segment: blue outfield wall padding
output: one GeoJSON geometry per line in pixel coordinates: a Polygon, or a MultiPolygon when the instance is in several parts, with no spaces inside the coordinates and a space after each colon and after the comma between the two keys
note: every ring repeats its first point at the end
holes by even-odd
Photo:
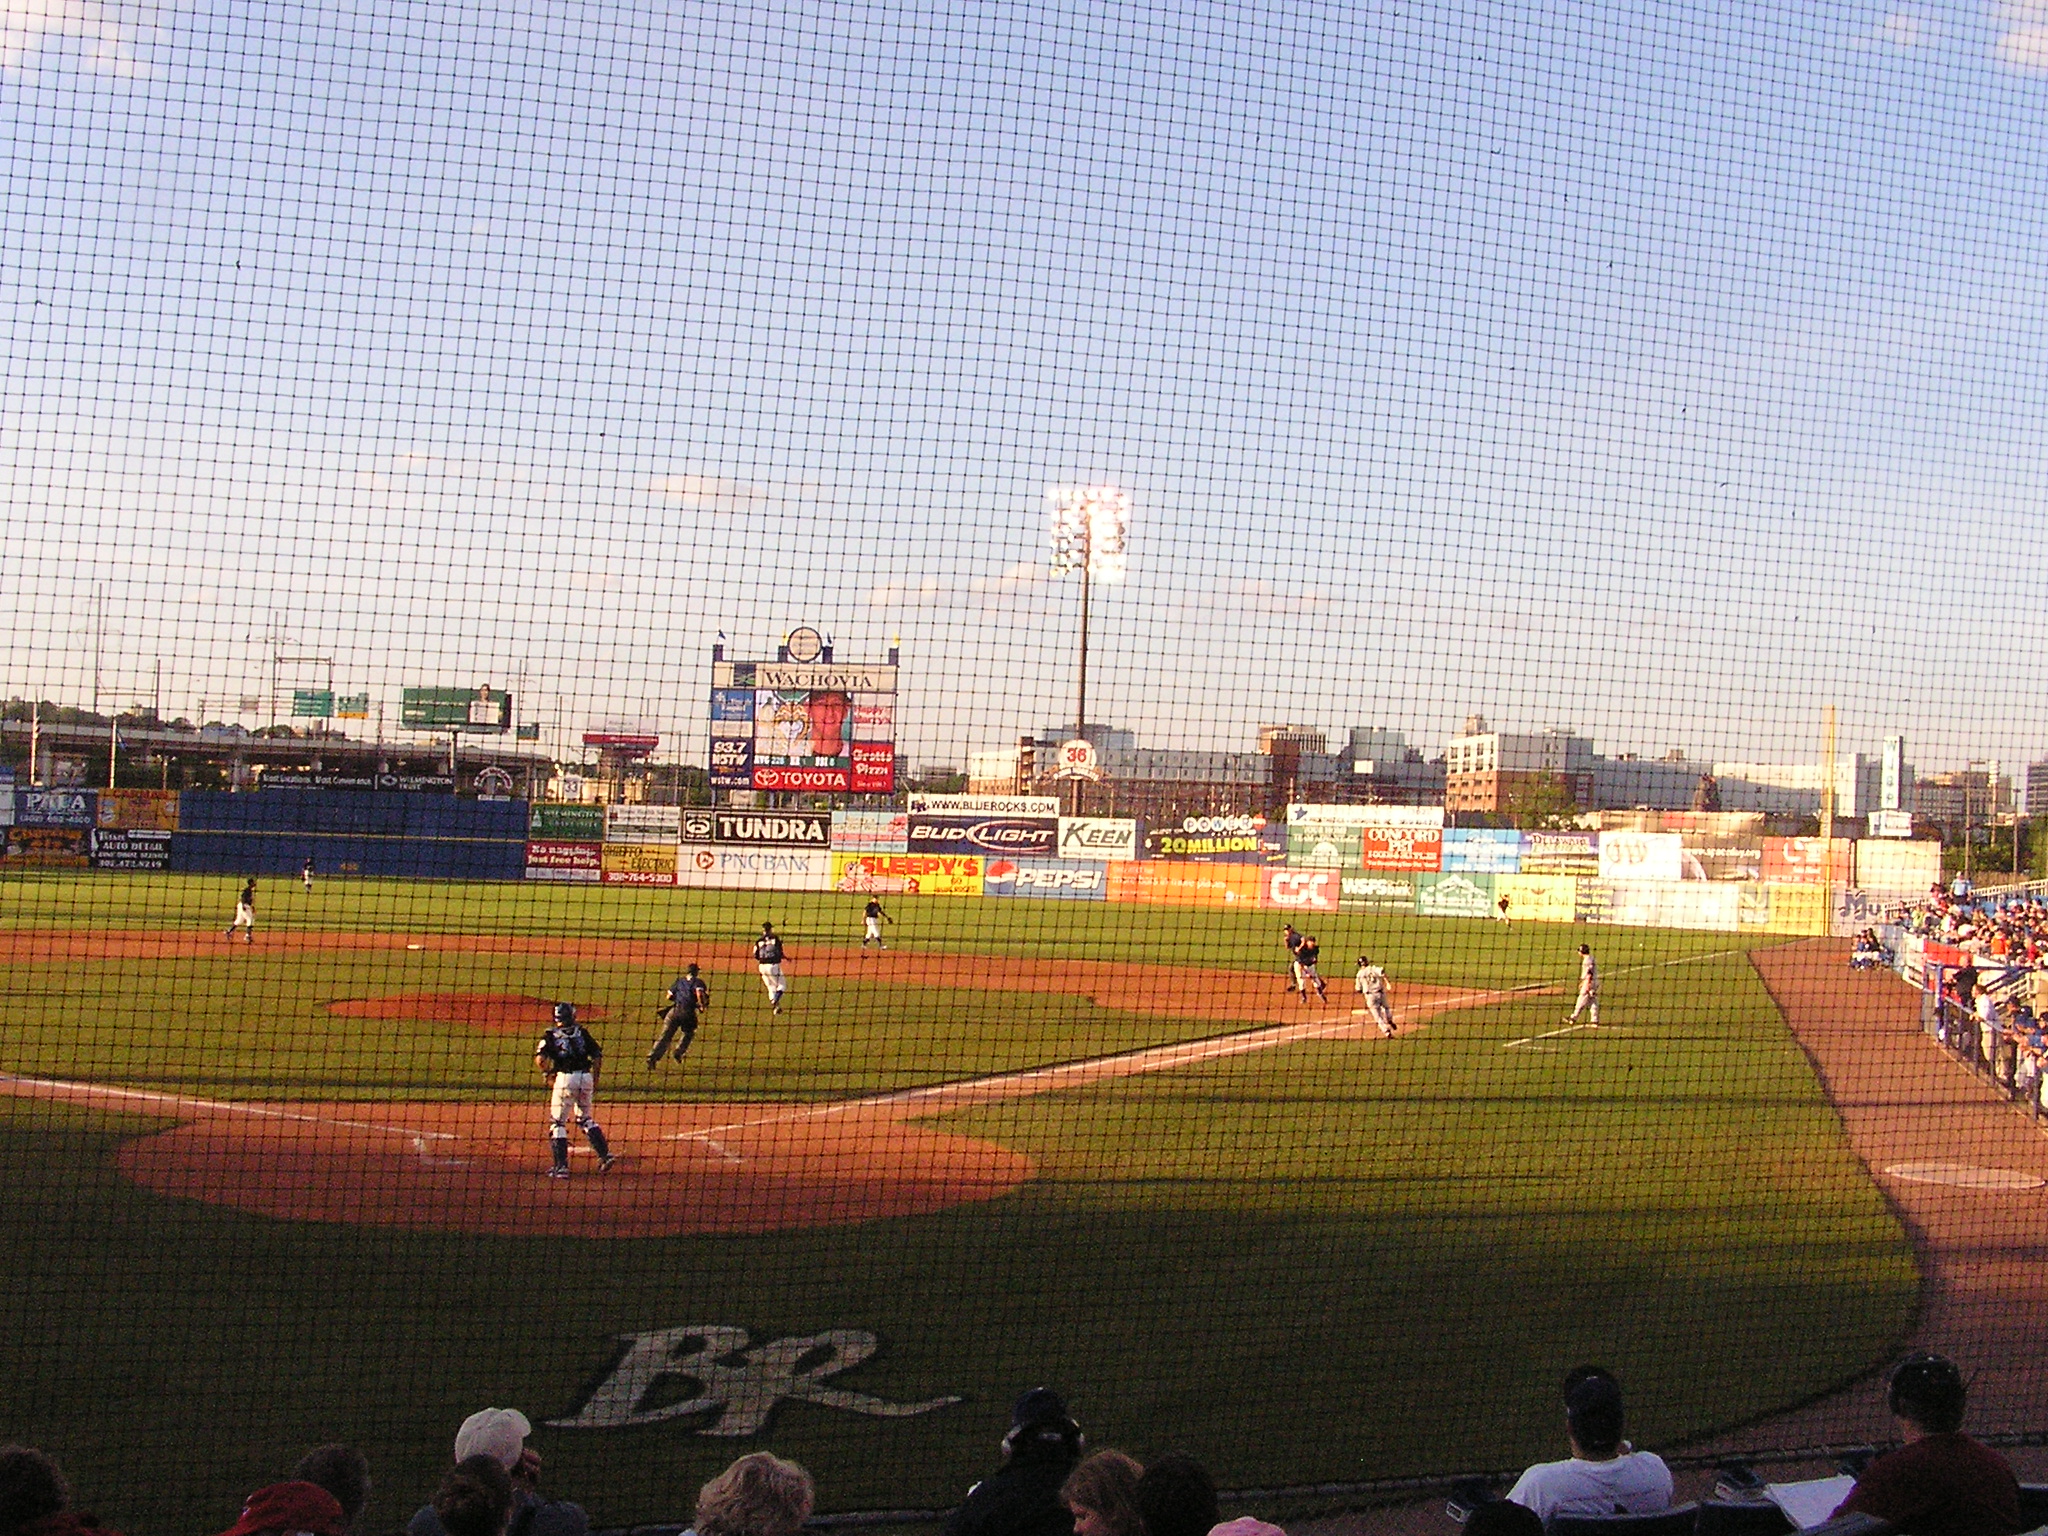
{"type": "Polygon", "coordinates": [[[314,789],[273,790],[252,792],[188,791],[180,799],[179,828],[196,832],[246,832],[417,838],[525,839],[529,809],[523,801],[466,800],[452,796],[400,792],[314,789]]]}
{"type": "Polygon", "coordinates": [[[334,834],[181,831],[172,835],[170,869],[178,873],[295,877],[309,856],[320,874],[424,879],[523,880],[527,855],[524,840],[369,837],[334,834]]]}

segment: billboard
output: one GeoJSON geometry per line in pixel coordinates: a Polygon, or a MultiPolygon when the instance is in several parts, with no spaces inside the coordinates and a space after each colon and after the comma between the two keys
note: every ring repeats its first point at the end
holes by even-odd
{"type": "Polygon", "coordinates": [[[92,829],[97,825],[97,791],[75,789],[38,789],[17,787],[14,793],[15,823],[20,828],[47,828],[92,829]]]}
{"type": "Polygon", "coordinates": [[[1260,901],[1263,870],[1257,866],[1195,861],[1158,861],[1144,860],[1107,864],[1109,900],[1153,904],[1215,906],[1257,906],[1260,901]]]}
{"type": "Polygon", "coordinates": [[[721,808],[713,811],[712,841],[719,844],[802,847],[822,851],[830,851],[833,816],[828,812],[805,812],[734,810],[721,808]]]}
{"type": "Polygon", "coordinates": [[[1678,829],[1681,840],[1681,877],[1690,880],[1734,881],[1754,882],[1762,879],[1763,840],[1758,830],[1753,827],[1738,831],[1678,829]]]}
{"type": "Polygon", "coordinates": [[[848,666],[817,662],[715,662],[710,705],[710,770],[713,787],[795,792],[894,794],[895,788],[896,668],[848,666]]]}
{"type": "Polygon", "coordinates": [[[1446,810],[1441,806],[1416,806],[1289,803],[1286,812],[1287,825],[1291,827],[1313,824],[1340,826],[1427,827],[1442,828],[1446,810]]]}
{"type": "Polygon", "coordinates": [[[1480,829],[1450,828],[1443,832],[1441,870],[1446,873],[1516,874],[1521,869],[1522,833],[1511,829],[1480,829]]]}
{"type": "Polygon", "coordinates": [[[912,853],[970,853],[1017,858],[1050,858],[1058,851],[1059,819],[965,814],[935,814],[913,811],[908,816],[908,851],[912,853]]]}
{"type": "Polygon", "coordinates": [[[1184,817],[1179,823],[1147,828],[1141,840],[1145,859],[1187,859],[1240,863],[1265,863],[1263,840],[1270,833],[1277,843],[1282,862],[1288,849],[1286,827],[1269,827],[1264,816],[1203,815],[1184,817]]]}
{"type": "Polygon", "coordinates": [[[869,894],[909,894],[980,897],[983,893],[984,861],[978,856],[833,852],[831,856],[831,889],[838,892],[869,894]]]}
{"type": "Polygon", "coordinates": [[[401,694],[401,726],[406,729],[504,733],[511,728],[513,701],[509,694],[485,684],[472,688],[403,688],[401,694]]]}
{"type": "Polygon", "coordinates": [[[1606,831],[1598,837],[1598,875],[1602,881],[1676,881],[1681,879],[1683,844],[1681,834],[1623,831],[1606,831]]]}
{"type": "Polygon", "coordinates": [[[604,837],[607,843],[630,844],[675,844],[681,840],[681,812],[679,807],[623,804],[614,804],[606,807],[604,837]]]}
{"type": "Polygon", "coordinates": [[[952,814],[1001,816],[1057,819],[1061,813],[1060,800],[1053,796],[1009,795],[949,795],[916,793],[909,796],[908,809],[913,814],[947,815],[952,814]]]}
{"type": "Polygon", "coordinates": [[[1600,833],[1578,831],[1524,831],[1522,835],[1520,873],[1596,877],[1600,872],[1599,853],[1600,833]]]}
{"type": "Polygon", "coordinates": [[[117,789],[98,792],[97,824],[101,829],[169,832],[177,829],[179,790],[117,789]]]}
{"type": "Polygon", "coordinates": [[[601,841],[604,836],[606,821],[606,807],[592,805],[534,803],[529,809],[529,836],[538,840],[601,841]]]}
{"type": "Polygon", "coordinates": [[[677,868],[677,885],[690,887],[762,890],[826,891],[832,888],[832,856],[827,852],[774,848],[700,846],[682,848],[677,868]]]}
{"type": "Polygon", "coordinates": [[[1368,825],[1360,828],[1360,866],[1367,871],[1434,873],[1441,867],[1442,831],[1439,826],[1403,825],[1368,825]]]}
{"type": "Polygon", "coordinates": [[[1062,859],[1089,859],[1101,861],[1128,861],[1137,858],[1138,826],[1136,820],[1125,818],[1059,817],[1058,822],[1058,853],[1062,859]]]}
{"type": "Polygon", "coordinates": [[[1340,877],[1340,908],[1351,910],[1411,913],[1415,911],[1415,879],[1411,876],[1392,874],[1368,873],[1354,874],[1346,873],[1340,877]]]}
{"type": "Polygon", "coordinates": [[[1261,871],[1260,902],[1262,907],[1291,912],[1333,913],[1339,910],[1342,874],[1336,870],[1265,869],[1261,871]]]}
{"type": "Polygon", "coordinates": [[[1361,867],[1363,828],[1357,825],[1310,823],[1287,826],[1287,864],[1294,868],[1357,869],[1361,867]]]}
{"type": "Polygon", "coordinates": [[[1907,841],[1864,839],[1855,844],[1856,885],[1862,890],[1889,895],[1922,896],[1942,880],[1941,847],[1937,841],[1907,841]]]}
{"type": "Polygon", "coordinates": [[[599,883],[603,869],[603,846],[600,842],[541,839],[529,841],[526,847],[526,880],[566,883],[599,883]]]}
{"type": "Polygon", "coordinates": [[[677,859],[674,845],[649,843],[605,843],[601,849],[601,880],[603,884],[660,887],[673,887],[677,882],[677,859]]]}
{"type": "Polygon", "coordinates": [[[1817,885],[1824,883],[1845,886],[1851,883],[1854,844],[1844,839],[1834,839],[1831,849],[1819,838],[1791,838],[1767,837],[1762,840],[1761,879],[1784,884],[1817,885]]]}
{"type": "Polygon", "coordinates": [[[1504,896],[1509,902],[1507,917],[1512,921],[1538,921],[1572,923],[1579,918],[1579,878],[1571,875],[1537,875],[1516,874],[1494,876],[1495,905],[1504,896]]]}
{"type": "Polygon", "coordinates": [[[830,835],[832,850],[839,851],[908,852],[908,816],[905,812],[840,810],[833,813],[830,835]]]}
{"type": "Polygon", "coordinates": [[[55,827],[18,824],[7,830],[4,853],[5,863],[11,866],[82,868],[89,866],[92,831],[68,826],[55,827]]]}
{"type": "Polygon", "coordinates": [[[157,872],[169,870],[172,833],[167,829],[101,829],[92,834],[92,865],[95,869],[157,872]]]}
{"type": "Polygon", "coordinates": [[[1105,900],[1108,880],[1105,862],[1084,862],[1065,860],[1017,860],[998,858],[987,861],[984,870],[983,887],[985,896],[1080,900],[1105,900]]]}
{"type": "Polygon", "coordinates": [[[1418,874],[1415,884],[1416,911],[1423,916],[1444,917],[1484,918],[1494,916],[1494,877],[1487,874],[1418,874]]]}

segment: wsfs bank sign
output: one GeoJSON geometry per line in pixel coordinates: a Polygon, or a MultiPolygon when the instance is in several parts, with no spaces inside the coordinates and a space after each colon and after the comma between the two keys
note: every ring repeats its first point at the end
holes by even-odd
{"type": "Polygon", "coordinates": [[[550,1427],[569,1429],[621,1428],[703,1416],[695,1432],[707,1437],[738,1438],[759,1434],[782,1402],[805,1402],[876,1418],[909,1418],[962,1402],[957,1394],[904,1403],[827,1385],[828,1380],[863,1363],[876,1353],[879,1341],[868,1331],[841,1328],[754,1344],[747,1329],[728,1325],[693,1325],[619,1336],[623,1347],[611,1369],[570,1416],[549,1420],[550,1427]]]}

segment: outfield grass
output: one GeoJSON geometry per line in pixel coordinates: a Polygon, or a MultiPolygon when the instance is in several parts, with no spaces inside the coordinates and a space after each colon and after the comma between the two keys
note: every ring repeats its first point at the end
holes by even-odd
{"type": "MultiPolygon", "coordinates": [[[[268,1220],[136,1189],[111,1170],[114,1147],[163,1121],[0,1100],[4,1319],[0,1435],[50,1446],[108,1520],[137,1536],[225,1528],[246,1488],[280,1475],[300,1448],[336,1436],[366,1445],[381,1488],[372,1529],[395,1526],[433,1485],[458,1420],[487,1403],[566,1413],[611,1362],[618,1333],[728,1323],[766,1339],[850,1326],[879,1334],[882,1353],[835,1384],[897,1400],[962,1393],[965,1405],[897,1421],[791,1404],[758,1440],[709,1439],[684,1420],[612,1431],[541,1431],[551,1482],[610,1523],[683,1515],[698,1484],[737,1453],[764,1445],[813,1468],[827,1509],[948,1503],[989,1466],[1011,1394],[1041,1379],[1066,1387],[1096,1444],[1193,1449],[1231,1486],[1501,1466],[1559,1452],[1553,1382],[1565,1364],[1597,1357],[1629,1383],[1638,1442],[1664,1445],[1805,1397],[1870,1367],[1908,1327],[1918,1285],[1904,1234],[1852,1154],[1803,1057],[1730,936],[1349,916],[1322,925],[1326,955],[1368,944],[1403,979],[1492,987],[1575,977],[1575,944],[1590,938],[1609,973],[1600,1032],[1503,1049],[1558,1026],[1560,998],[1522,998],[1448,1015],[1400,1041],[1315,1042],[953,1114],[939,1124],[1028,1152],[1040,1176],[993,1203],[845,1229],[755,1237],[583,1242],[408,1233],[268,1220]]],[[[15,1071],[323,1096],[534,1095],[524,1039],[331,1019],[320,1000],[397,990],[571,993],[614,1013],[613,1033],[638,1046],[659,976],[642,967],[440,952],[228,952],[214,958],[20,965],[0,981],[15,1071]]],[[[1232,1026],[1113,1014],[1078,999],[804,980],[802,1007],[772,1024],[736,997],[660,1092],[697,1097],[835,1095],[1011,1068],[1232,1026]]],[[[821,941],[858,939],[847,898],[324,884],[309,901],[281,883],[263,908],[266,927],[743,938],[761,913],[821,941]]],[[[897,900],[893,938],[921,948],[1275,968],[1271,915],[1054,903],[897,900]]],[[[221,926],[230,882],[119,878],[0,882],[0,923],[104,928],[221,926]]],[[[605,1093],[639,1092],[637,1061],[605,1093]]]]}

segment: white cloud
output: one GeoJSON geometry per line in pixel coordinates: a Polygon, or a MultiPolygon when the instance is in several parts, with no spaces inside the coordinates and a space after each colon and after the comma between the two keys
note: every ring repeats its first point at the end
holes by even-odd
{"type": "Polygon", "coordinates": [[[651,491],[691,509],[727,514],[747,513],[764,509],[775,499],[769,489],[728,478],[687,473],[665,477],[653,483],[651,491]]]}
{"type": "Polygon", "coordinates": [[[99,73],[130,77],[146,72],[133,51],[141,28],[120,21],[115,9],[89,0],[0,0],[0,69],[22,70],[54,40],[69,39],[83,45],[81,52],[87,66],[99,73]]]}
{"type": "Polygon", "coordinates": [[[1993,46],[1994,55],[2009,68],[2030,72],[2048,72],[2048,0],[1993,0],[1991,15],[2000,32],[1993,46]]]}
{"type": "Polygon", "coordinates": [[[1910,12],[1900,11],[1887,16],[1881,26],[1882,39],[1896,47],[1909,49],[1933,42],[1936,30],[1934,24],[1926,18],[1910,12]]]}
{"type": "Polygon", "coordinates": [[[952,594],[946,584],[935,576],[927,576],[916,582],[887,581],[869,590],[865,600],[870,607],[880,609],[928,607],[944,604],[952,594]]]}
{"type": "Polygon", "coordinates": [[[1012,563],[999,577],[974,578],[969,584],[971,592],[984,595],[1004,595],[1034,593],[1043,588],[1049,578],[1046,567],[1034,561],[1012,563]]]}

